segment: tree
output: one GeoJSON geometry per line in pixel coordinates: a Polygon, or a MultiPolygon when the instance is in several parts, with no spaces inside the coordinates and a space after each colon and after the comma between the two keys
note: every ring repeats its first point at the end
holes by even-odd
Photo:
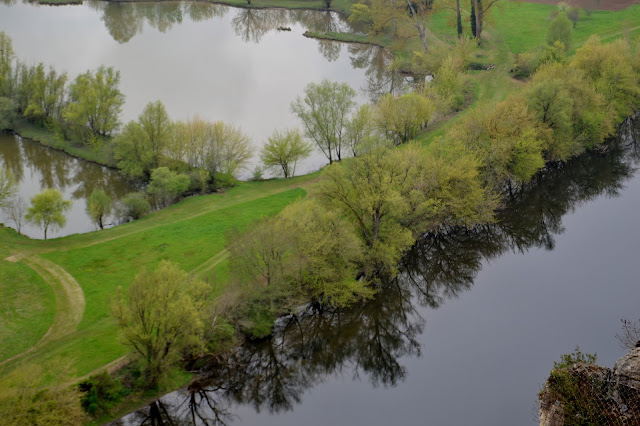
{"type": "Polygon", "coordinates": [[[560,42],[565,46],[565,50],[569,50],[572,38],[572,24],[565,13],[559,13],[558,15],[551,23],[548,31],[546,40],[548,45],[553,46],[556,42],[560,42]]]}
{"type": "Polygon", "coordinates": [[[433,7],[435,0],[406,0],[408,10],[414,27],[417,31],[420,37],[425,53],[429,51],[429,47],[427,41],[427,20],[433,10],[433,7]]]}
{"type": "Polygon", "coordinates": [[[0,208],[5,207],[6,203],[15,195],[16,191],[17,184],[13,176],[8,169],[0,168],[0,208]]]}
{"type": "Polygon", "coordinates": [[[316,143],[318,147],[331,163],[336,160],[340,161],[342,157],[342,150],[345,143],[345,128],[349,114],[354,105],[355,91],[345,83],[332,82],[325,79],[319,84],[311,83],[306,86],[304,99],[298,97],[291,105],[291,109],[302,121],[306,135],[316,143]]]}
{"type": "Polygon", "coordinates": [[[115,157],[121,170],[126,174],[133,177],[149,177],[152,170],[162,165],[163,156],[168,150],[174,138],[174,126],[169,117],[165,107],[161,101],[147,103],[137,122],[131,121],[126,124],[121,134],[116,137],[114,141],[115,146],[114,151],[115,157]]]}
{"type": "Polygon", "coordinates": [[[20,196],[15,196],[7,201],[4,206],[5,215],[13,222],[16,228],[16,231],[20,234],[27,210],[27,204],[20,196]]]}
{"type": "Polygon", "coordinates": [[[383,96],[376,106],[376,122],[381,131],[391,140],[397,145],[405,143],[414,138],[420,130],[426,128],[427,124],[435,110],[435,106],[432,101],[416,93],[410,93],[397,98],[390,94],[383,96]]]}
{"type": "Polygon", "coordinates": [[[573,26],[574,30],[575,29],[578,21],[579,21],[580,17],[580,9],[579,9],[575,7],[571,7],[566,13],[568,19],[572,22],[573,26]]]}
{"type": "Polygon", "coordinates": [[[92,135],[99,136],[108,136],[120,126],[119,117],[125,98],[118,88],[120,80],[120,73],[111,67],[100,66],[95,72],[89,71],[78,76],[69,88],[71,101],[63,113],[63,117],[82,132],[88,128],[92,135]]]}
{"type": "Polygon", "coordinates": [[[11,97],[13,93],[13,84],[14,80],[13,71],[13,61],[15,57],[15,54],[13,50],[11,37],[3,31],[0,31],[0,97],[11,97]]]}
{"type": "Polygon", "coordinates": [[[172,365],[176,363],[188,351],[197,353],[203,346],[203,337],[209,312],[212,290],[209,285],[190,276],[175,264],[163,260],[155,271],[141,271],[127,290],[127,298],[123,296],[122,288],[118,288],[112,308],[112,312],[120,329],[121,338],[124,344],[132,348],[135,356],[140,361],[145,384],[148,388],[154,388],[172,365]]]}
{"type": "Polygon", "coordinates": [[[44,64],[40,63],[34,69],[31,79],[23,84],[30,84],[31,88],[29,90],[30,96],[27,107],[24,111],[24,116],[33,121],[43,124],[53,119],[60,119],[65,103],[65,97],[67,78],[67,74],[65,73],[59,75],[52,66],[46,74],[44,64]]]}
{"type": "Polygon", "coordinates": [[[4,97],[0,97],[0,132],[7,130],[12,129],[15,123],[17,116],[16,106],[11,99],[4,97]]]}
{"type": "Polygon", "coordinates": [[[111,213],[112,203],[111,199],[103,190],[95,189],[87,199],[86,204],[86,212],[95,223],[102,229],[104,229],[104,218],[108,216],[111,213]]]}
{"type": "Polygon", "coordinates": [[[576,53],[570,64],[572,68],[580,69],[588,80],[592,82],[597,92],[603,96],[607,104],[612,108],[619,119],[624,119],[635,111],[640,100],[640,63],[638,63],[638,54],[633,51],[628,43],[620,39],[610,43],[602,43],[597,36],[592,36],[576,53]]]}
{"type": "Polygon", "coordinates": [[[262,163],[268,168],[275,169],[280,169],[285,179],[294,176],[297,162],[306,158],[311,154],[312,150],[311,144],[304,140],[299,130],[295,129],[282,132],[276,130],[268,139],[268,143],[264,145],[260,155],[262,163]]]}
{"type": "Polygon", "coordinates": [[[70,209],[72,203],[68,200],[64,200],[61,192],[55,189],[45,189],[45,190],[31,198],[31,204],[26,215],[27,221],[37,225],[41,225],[44,231],[44,239],[47,240],[47,233],[49,229],[63,228],[66,223],[66,218],[63,214],[70,209]]]}
{"type": "Polygon", "coordinates": [[[494,5],[501,0],[471,0],[472,4],[472,32],[474,36],[478,41],[479,45],[482,40],[482,35],[484,23],[489,12],[493,5],[494,5]]]}
{"type": "Polygon", "coordinates": [[[354,157],[366,150],[367,146],[371,144],[371,140],[375,138],[374,131],[374,117],[373,110],[369,104],[365,104],[358,108],[355,113],[348,122],[346,128],[346,136],[348,144],[354,157]]]}
{"type": "Polygon", "coordinates": [[[369,273],[378,270],[393,270],[402,252],[414,242],[412,232],[400,224],[401,220],[409,213],[410,203],[407,195],[415,185],[420,185],[420,156],[409,155],[409,151],[380,148],[345,165],[337,164],[330,166],[325,175],[326,179],[319,191],[320,198],[347,216],[354,225],[366,249],[364,263],[369,273]]]}
{"type": "Polygon", "coordinates": [[[151,180],[147,191],[153,198],[159,206],[168,206],[180,195],[187,191],[191,179],[186,174],[179,174],[165,167],[160,167],[153,170],[151,174],[151,180]]]}

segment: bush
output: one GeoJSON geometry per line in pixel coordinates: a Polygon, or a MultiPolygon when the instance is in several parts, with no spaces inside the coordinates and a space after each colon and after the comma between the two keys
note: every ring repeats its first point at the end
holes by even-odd
{"type": "Polygon", "coordinates": [[[220,190],[230,188],[237,186],[239,182],[233,175],[224,173],[220,173],[216,172],[214,175],[214,182],[213,182],[215,190],[220,190]]]}
{"type": "Polygon", "coordinates": [[[102,373],[83,381],[79,385],[79,389],[82,393],[81,402],[82,408],[90,415],[95,416],[102,414],[108,414],[115,404],[121,401],[130,392],[122,384],[119,380],[113,378],[107,373],[102,373]]]}
{"type": "Polygon", "coordinates": [[[15,121],[17,117],[17,108],[11,99],[4,97],[0,97],[0,131],[8,130],[13,128],[15,121]]]}
{"type": "Polygon", "coordinates": [[[120,216],[123,221],[136,220],[146,216],[150,213],[151,208],[145,194],[140,192],[128,193],[121,201],[121,207],[120,216]]]}

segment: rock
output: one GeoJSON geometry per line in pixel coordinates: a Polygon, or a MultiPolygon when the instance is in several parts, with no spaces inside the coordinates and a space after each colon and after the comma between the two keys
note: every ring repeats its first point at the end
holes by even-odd
{"type": "Polygon", "coordinates": [[[629,387],[640,391],[640,348],[634,348],[616,362],[613,369],[613,373],[616,387],[623,386],[629,387]]]}

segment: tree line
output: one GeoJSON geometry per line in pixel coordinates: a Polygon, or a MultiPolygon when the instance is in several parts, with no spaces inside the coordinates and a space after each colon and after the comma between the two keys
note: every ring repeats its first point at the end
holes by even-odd
{"type": "MultiPolygon", "coordinates": [[[[308,136],[321,146],[330,162],[312,196],[287,207],[279,216],[255,223],[246,233],[232,235],[228,240],[232,278],[243,294],[234,314],[249,335],[261,336],[270,332],[270,325],[276,316],[308,302],[327,307],[342,307],[373,296],[378,277],[393,275],[403,254],[422,234],[492,222],[502,197],[522,188],[546,165],[562,163],[586,151],[601,146],[625,117],[631,115],[640,103],[640,60],[632,43],[622,40],[606,44],[594,36],[569,59],[550,61],[539,68],[522,89],[503,101],[476,108],[446,134],[427,147],[410,142],[417,134],[413,128],[386,127],[385,103],[420,97],[430,102],[430,88],[403,96],[383,98],[366,113],[360,111],[348,120],[343,119],[349,91],[332,82],[310,85],[292,107],[301,119],[308,136]],[[379,141],[350,159],[341,162],[341,150],[349,146],[349,127],[363,128],[352,123],[372,111],[369,137],[379,141]],[[342,99],[342,108],[335,104],[342,99]]],[[[420,109],[413,104],[400,117],[405,119],[420,109]]]]}

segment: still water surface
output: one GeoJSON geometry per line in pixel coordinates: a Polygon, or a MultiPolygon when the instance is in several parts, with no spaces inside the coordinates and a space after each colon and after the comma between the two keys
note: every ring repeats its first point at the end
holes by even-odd
{"type": "Polygon", "coordinates": [[[638,282],[640,176],[636,173],[637,153],[614,150],[606,155],[588,154],[558,169],[546,171],[526,190],[515,194],[495,224],[472,230],[453,230],[446,235],[427,236],[406,256],[398,279],[387,284],[375,301],[348,311],[318,313],[282,319],[272,340],[247,345],[221,365],[212,366],[200,383],[172,394],[121,421],[125,425],[154,424],[160,417],[175,424],[302,425],[525,425],[537,422],[536,396],[555,360],[579,345],[584,352],[597,353],[599,364],[610,366],[623,354],[614,337],[620,330],[620,318],[639,318],[640,286],[638,282]]]}
{"type": "MultiPolygon", "coordinates": [[[[136,118],[149,101],[162,100],[172,118],[184,120],[197,115],[209,121],[221,120],[240,126],[259,148],[276,129],[299,126],[298,119],[290,112],[290,104],[308,83],[326,79],[347,83],[359,92],[358,102],[364,103],[371,96],[399,85],[384,69],[392,59],[389,53],[377,47],[314,40],[301,36],[307,29],[319,32],[345,30],[348,24],[334,12],[238,9],[201,2],[171,2],[133,3],[85,1],[84,5],[51,7],[5,0],[0,5],[0,29],[11,35],[17,56],[27,63],[43,62],[68,73],[72,77],[101,65],[112,66],[121,72],[120,90],[127,96],[121,117],[123,122],[136,118]],[[290,27],[292,31],[278,31],[277,27],[290,27]]],[[[316,170],[328,162],[318,153],[298,167],[299,174],[316,170]]]]}
{"type": "MultiPolygon", "coordinates": [[[[48,231],[48,237],[51,238],[95,230],[96,226],[85,213],[86,199],[95,189],[103,190],[115,203],[127,193],[135,191],[135,187],[116,171],[96,164],[74,158],[62,152],[47,148],[33,141],[16,136],[0,133],[0,166],[9,170],[18,181],[18,195],[28,204],[31,197],[48,187],[60,190],[66,199],[72,201],[71,209],[65,214],[67,222],[64,228],[48,231]]],[[[43,238],[43,231],[41,227],[25,223],[20,232],[33,238],[43,238]]],[[[0,222],[15,228],[15,224],[0,210],[0,222]]],[[[108,217],[105,223],[110,225],[115,222],[115,217],[108,217]]]]}

